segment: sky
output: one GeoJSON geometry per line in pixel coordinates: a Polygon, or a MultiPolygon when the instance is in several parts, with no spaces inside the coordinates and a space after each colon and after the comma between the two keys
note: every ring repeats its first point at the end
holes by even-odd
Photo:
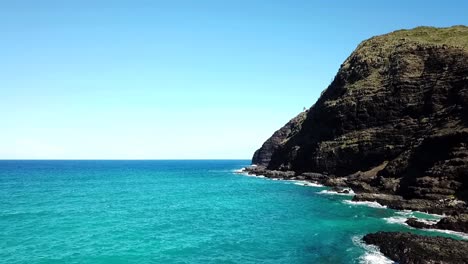
{"type": "Polygon", "coordinates": [[[468,1],[364,1],[234,0],[102,1],[0,0],[0,159],[250,159],[253,153],[276,130],[305,108],[311,107],[331,81],[342,63],[360,42],[375,35],[422,25],[444,27],[468,23],[468,1]]]}

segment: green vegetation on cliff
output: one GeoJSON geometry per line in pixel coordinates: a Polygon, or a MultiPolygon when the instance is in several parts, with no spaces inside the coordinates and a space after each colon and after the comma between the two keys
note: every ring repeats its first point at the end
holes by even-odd
{"type": "Polygon", "coordinates": [[[366,41],[379,41],[386,46],[391,46],[395,43],[412,41],[423,44],[442,45],[447,45],[455,47],[460,47],[468,51],[468,26],[459,25],[445,28],[441,28],[421,26],[410,30],[399,30],[383,35],[374,37],[366,41]]]}

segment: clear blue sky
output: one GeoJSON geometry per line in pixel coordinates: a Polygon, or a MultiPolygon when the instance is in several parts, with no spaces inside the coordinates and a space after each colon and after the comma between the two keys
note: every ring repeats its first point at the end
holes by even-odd
{"type": "Polygon", "coordinates": [[[310,107],[333,78],[340,65],[361,41],[372,36],[400,29],[426,25],[442,27],[468,23],[468,1],[277,1],[273,0],[163,1],[55,1],[0,1],[0,116],[0,159],[27,158],[94,159],[235,158],[249,158],[273,132],[306,107],[310,107]]]}

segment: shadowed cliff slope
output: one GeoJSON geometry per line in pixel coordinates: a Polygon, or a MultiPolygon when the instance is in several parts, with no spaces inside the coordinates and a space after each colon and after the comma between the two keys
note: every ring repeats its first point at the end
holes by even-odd
{"type": "Polygon", "coordinates": [[[314,105],[306,112],[300,114],[279,130],[254,154],[253,163],[266,166],[269,170],[291,170],[297,173],[314,172],[325,174],[331,177],[346,177],[348,182],[362,192],[376,192],[402,196],[406,199],[440,200],[457,198],[464,201],[468,199],[468,26],[456,26],[448,28],[419,27],[411,30],[402,30],[371,38],[361,43],[342,65],[333,81],[314,105]]]}

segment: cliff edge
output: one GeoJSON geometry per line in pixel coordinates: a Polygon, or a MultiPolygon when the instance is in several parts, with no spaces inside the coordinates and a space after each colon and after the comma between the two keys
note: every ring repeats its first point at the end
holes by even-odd
{"type": "Polygon", "coordinates": [[[300,114],[272,135],[254,155],[252,162],[269,170],[284,171],[293,171],[296,175],[318,173],[329,178],[339,178],[358,193],[356,200],[376,200],[397,209],[410,209],[452,214],[467,212],[468,192],[468,26],[455,26],[447,28],[420,27],[410,30],[401,30],[364,40],[341,66],[335,78],[318,100],[309,110],[300,114]]]}

